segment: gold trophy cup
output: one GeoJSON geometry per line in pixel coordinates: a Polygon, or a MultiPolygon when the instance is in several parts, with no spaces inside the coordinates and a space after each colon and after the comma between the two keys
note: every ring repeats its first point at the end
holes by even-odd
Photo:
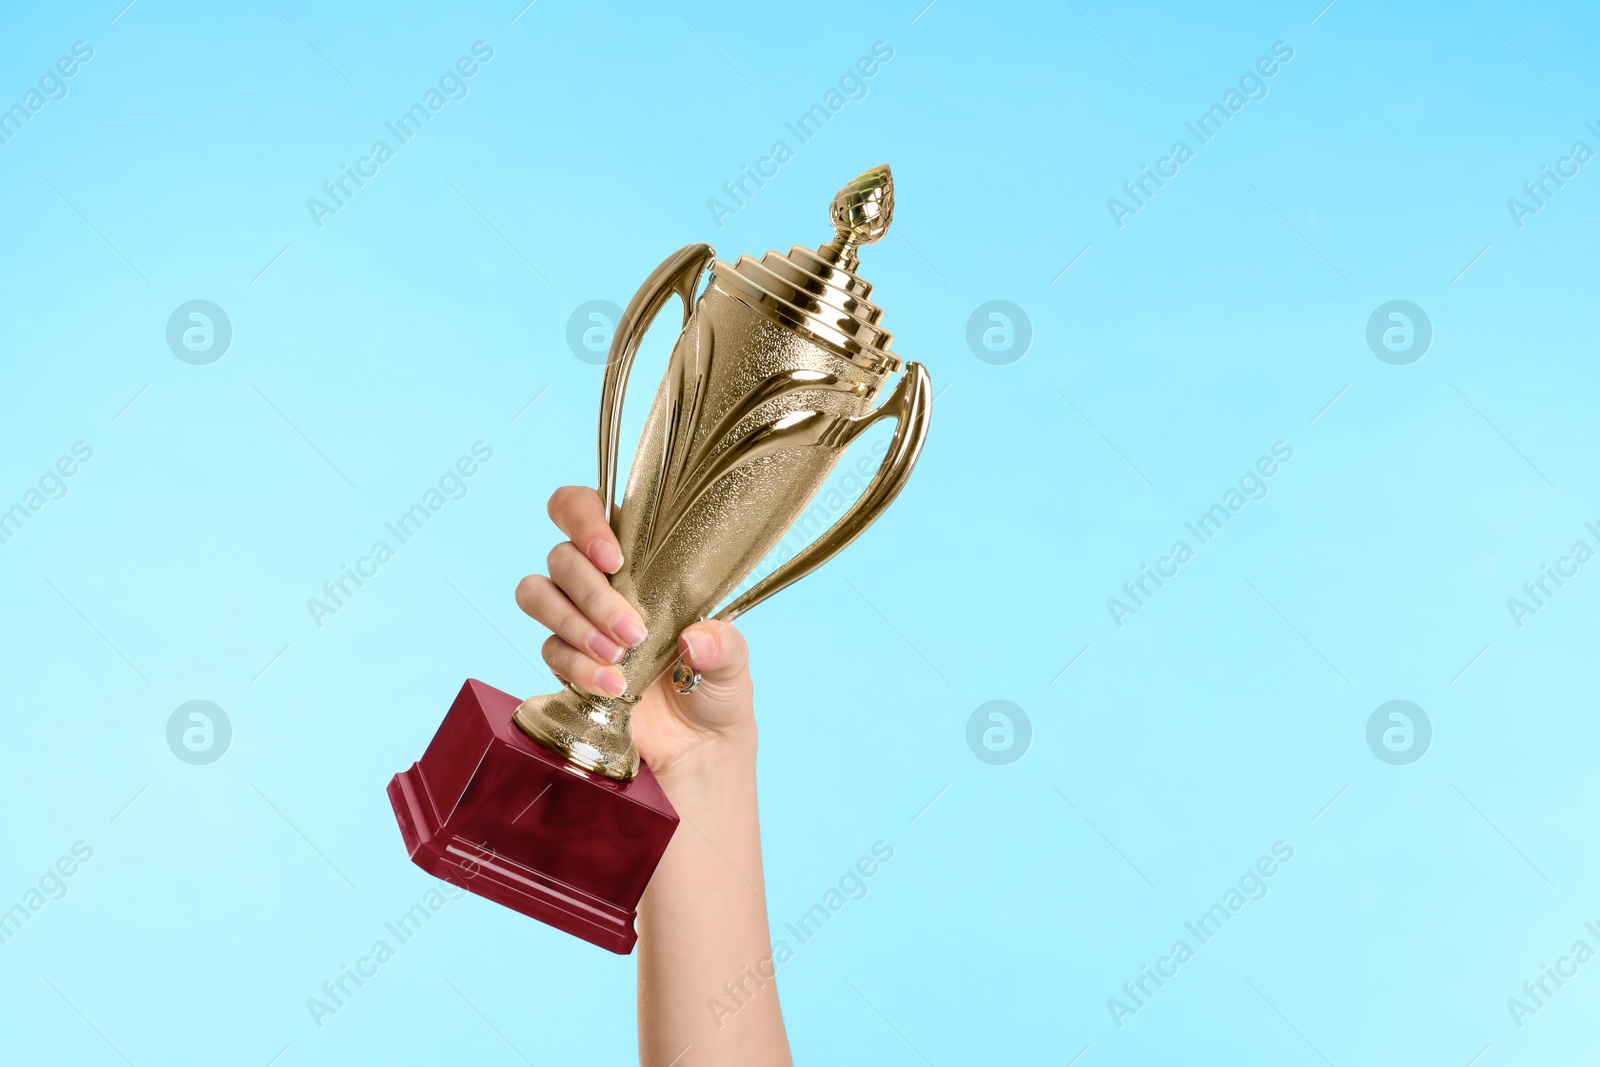
{"type": "MultiPolygon", "coordinates": [[[[894,202],[890,171],[883,165],[861,175],[837,195],[831,207],[835,238],[815,251],[800,246],[728,265],[703,243],[685,247],[660,264],[632,300],[618,324],[604,376],[599,423],[599,486],[625,559],[610,583],[641,612],[649,635],[618,664],[629,682],[621,698],[584,692],[572,686],[524,701],[469,678],[419,761],[392,779],[387,791],[412,862],[439,877],[620,954],[632,951],[637,904],[673,834],[679,817],[631,741],[630,714],[640,697],[677,659],[678,634],[707,616],[750,575],[811,501],[849,445],[880,418],[898,421],[880,468],[854,504],[814,542],[716,612],[727,621],[806,575],[842,550],[882,513],[904,486],[927,434],[931,397],[928,375],[912,362],[882,404],[872,405],[900,364],[857,269],[859,248],[887,232],[894,202]],[[614,503],[620,418],[628,373],[644,331],[674,294],[684,302],[684,322],[646,421],[620,508],[614,503]],[[696,300],[695,290],[709,265],[710,279],[696,300]]],[[[679,660],[671,683],[685,693],[700,680],[679,660]]]]}

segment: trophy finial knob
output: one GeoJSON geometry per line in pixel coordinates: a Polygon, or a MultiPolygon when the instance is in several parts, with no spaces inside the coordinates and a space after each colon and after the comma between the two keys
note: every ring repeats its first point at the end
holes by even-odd
{"type": "Polygon", "coordinates": [[[838,192],[832,202],[830,216],[836,232],[834,240],[818,251],[848,270],[854,270],[857,264],[859,246],[877,241],[889,229],[894,205],[894,185],[889,165],[883,164],[865,171],[838,192]]]}

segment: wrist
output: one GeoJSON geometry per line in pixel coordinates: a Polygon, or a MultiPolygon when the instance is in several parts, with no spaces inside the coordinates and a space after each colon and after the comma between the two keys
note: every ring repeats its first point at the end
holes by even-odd
{"type": "Polygon", "coordinates": [[[755,727],[753,723],[709,734],[658,765],[652,764],[651,769],[667,794],[676,804],[679,799],[720,792],[741,787],[754,779],[757,742],[755,727]]]}

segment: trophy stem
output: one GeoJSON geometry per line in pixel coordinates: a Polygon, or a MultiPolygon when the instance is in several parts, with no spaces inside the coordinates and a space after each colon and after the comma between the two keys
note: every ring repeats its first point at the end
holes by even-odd
{"type": "Polygon", "coordinates": [[[632,742],[630,729],[631,705],[622,700],[584,693],[568,685],[557,693],[530,697],[517,708],[513,721],[525,734],[576,767],[616,780],[628,780],[637,776],[640,760],[638,752],[632,742]]]}

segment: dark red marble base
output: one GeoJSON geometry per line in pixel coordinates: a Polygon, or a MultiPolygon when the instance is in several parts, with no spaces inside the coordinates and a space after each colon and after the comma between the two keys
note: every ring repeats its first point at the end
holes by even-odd
{"type": "Polygon", "coordinates": [[[467,680],[421,760],[393,778],[387,789],[409,855],[418,866],[439,878],[619,954],[630,953],[638,937],[633,926],[638,902],[680,820],[647,766],[630,782],[618,782],[581,771],[524,735],[511,719],[521,700],[475,680],[467,680]]]}

